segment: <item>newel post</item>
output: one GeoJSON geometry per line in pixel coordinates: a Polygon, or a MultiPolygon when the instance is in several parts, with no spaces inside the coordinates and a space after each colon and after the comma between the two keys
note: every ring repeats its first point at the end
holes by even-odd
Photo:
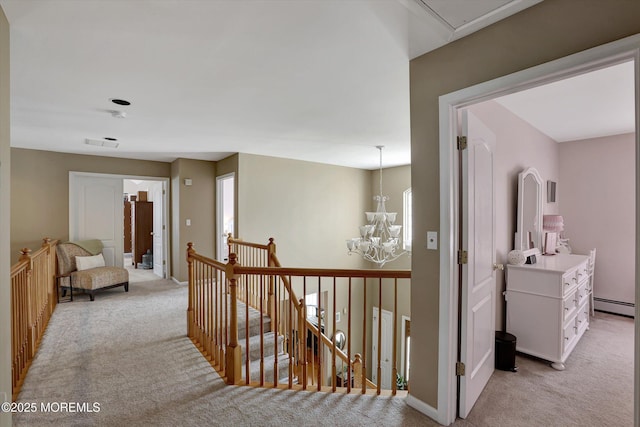
{"type": "Polygon", "coordinates": [[[53,297],[56,291],[56,255],[55,251],[52,251],[51,239],[47,237],[44,237],[42,247],[47,249],[47,268],[46,287],[48,306],[49,315],[52,313],[55,307],[56,298],[53,297]]]}
{"type": "Polygon", "coordinates": [[[35,289],[33,285],[33,277],[32,270],[33,264],[31,256],[31,250],[27,248],[24,248],[20,251],[21,255],[18,261],[26,262],[26,269],[27,277],[26,284],[27,324],[27,340],[28,345],[27,352],[27,360],[30,360],[34,357],[36,348],[36,338],[37,336],[34,325],[35,321],[35,310],[33,306],[36,300],[35,289]]]}
{"type": "Polygon", "coordinates": [[[237,303],[237,281],[238,275],[234,272],[235,267],[240,265],[236,262],[237,256],[235,253],[229,253],[229,261],[226,267],[225,274],[229,284],[230,299],[230,312],[229,341],[227,345],[226,358],[226,367],[225,371],[227,384],[232,385],[240,382],[241,378],[241,348],[238,343],[238,326],[237,303]]]}
{"type": "Polygon", "coordinates": [[[231,242],[233,238],[233,233],[228,233],[227,238],[227,242],[228,250],[227,254],[229,255],[233,252],[232,249],[232,242],[231,242]]]}
{"type": "Polygon", "coordinates": [[[197,252],[193,249],[193,243],[188,241],[186,255],[188,267],[188,298],[187,321],[187,334],[189,338],[193,338],[194,334],[193,326],[194,318],[193,306],[194,292],[194,271],[193,260],[192,256],[197,252]]]}
{"type": "Polygon", "coordinates": [[[363,367],[362,358],[360,354],[356,353],[354,357],[354,362],[352,363],[353,371],[353,386],[355,389],[362,388],[364,394],[365,390],[365,381],[363,378],[363,367]]]}
{"type": "MultiPolygon", "coordinates": [[[[274,296],[275,286],[275,279],[274,275],[269,275],[269,284],[267,300],[267,308],[268,312],[267,314],[270,318],[275,312],[275,300],[274,296]]],[[[276,249],[276,245],[273,237],[271,237],[267,246],[268,256],[268,267],[276,267],[275,261],[276,249]]]]}

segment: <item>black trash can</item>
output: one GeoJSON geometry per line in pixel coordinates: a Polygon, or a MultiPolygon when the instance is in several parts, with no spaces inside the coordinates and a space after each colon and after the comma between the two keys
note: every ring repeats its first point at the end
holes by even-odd
{"type": "Polygon", "coordinates": [[[517,370],[515,363],[516,343],[517,341],[515,335],[500,331],[495,331],[495,368],[500,370],[516,372],[517,370]]]}

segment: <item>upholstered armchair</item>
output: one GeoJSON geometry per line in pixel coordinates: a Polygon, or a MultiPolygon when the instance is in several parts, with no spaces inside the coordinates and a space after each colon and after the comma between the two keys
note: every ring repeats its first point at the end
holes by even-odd
{"type": "Polygon", "coordinates": [[[63,287],[69,289],[73,300],[73,289],[80,289],[90,295],[90,300],[94,301],[95,294],[98,290],[122,286],[128,293],[129,279],[128,271],[124,267],[106,266],[102,254],[102,243],[98,240],[87,240],[89,241],[70,242],[62,243],[57,246],[58,268],[58,280],[64,282],[63,287]]]}

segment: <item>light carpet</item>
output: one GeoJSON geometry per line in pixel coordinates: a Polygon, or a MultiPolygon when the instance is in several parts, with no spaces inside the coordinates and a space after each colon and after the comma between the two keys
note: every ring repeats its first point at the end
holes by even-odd
{"type": "MultiPolygon", "coordinates": [[[[186,325],[187,288],[166,280],[132,283],[129,294],[119,288],[96,294],[96,302],[89,302],[88,297],[78,296],[73,303],[60,304],[55,311],[21,391],[18,402],[35,404],[69,402],[99,403],[100,411],[91,413],[47,412],[14,414],[14,425],[19,426],[55,425],[60,426],[177,426],[206,425],[229,426],[334,425],[343,426],[434,426],[438,424],[408,406],[399,398],[256,389],[226,385],[185,335],[186,325]]],[[[457,420],[455,426],[632,426],[633,420],[633,320],[597,312],[591,326],[570,357],[565,371],[555,371],[544,361],[517,356],[518,373],[496,371],[467,420],[457,420]]]]}
{"type": "Polygon", "coordinates": [[[99,403],[100,411],[90,413],[42,412],[14,414],[14,426],[54,425],[59,426],[183,426],[208,425],[227,426],[342,425],[433,426],[437,425],[419,412],[407,406],[401,398],[330,394],[283,390],[268,390],[226,385],[186,336],[187,288],[165,280],[131,283],[129,294],[115,288],[98,294],[94,303],[80,296],[71,303],[60,304],[56,309],[19,395],[19,402],[30,403],[73,402],[99,403]]]}

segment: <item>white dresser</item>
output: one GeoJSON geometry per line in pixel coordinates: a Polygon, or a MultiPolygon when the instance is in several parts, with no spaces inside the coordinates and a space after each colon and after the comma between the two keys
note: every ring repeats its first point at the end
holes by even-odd
{"type": "Polygon", "coordinates": [[[587,256],[571,254],[558,254],[550,256],[537,256],[537,264],[507,265],[507,284],[505,296],[507,304],[507,332],[517,336],[517,351],[551,361],[554,369],[563,370],[565,361],[589,325],[589,312],[587,256]]]}

